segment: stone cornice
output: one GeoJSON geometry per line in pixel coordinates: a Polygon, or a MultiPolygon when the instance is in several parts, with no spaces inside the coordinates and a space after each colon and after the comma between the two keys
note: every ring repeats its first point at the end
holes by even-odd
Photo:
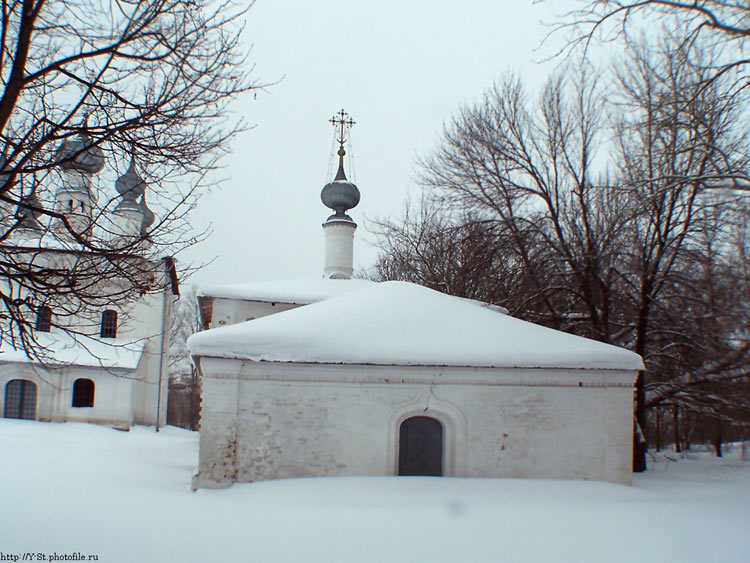
{"type": "Polygon", "coordinates": [[[249,381],[272,381],[310,383],[393,384],[469,385],[543,387],[567,387],[586,388],[632,387],[638,372],[626,370],[604,370],[598,369],[483,367],[425,366],[351,364],[288,363],[280,362],[255,362],[246,360],[206,357],[201,357],[200,366],[204,377],[211,379],[235,379],[249,381]]]}

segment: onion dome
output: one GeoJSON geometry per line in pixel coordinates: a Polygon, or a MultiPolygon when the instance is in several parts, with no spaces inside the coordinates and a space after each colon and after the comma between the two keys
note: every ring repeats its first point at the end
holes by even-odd
{"type": "MultiPolygon", "coordinates": [[[[5,151],[0,155],[0,187],[4,186],[10,176],[10,174],[5,171],[7,164],[7,159],[5,151]]],[[[6,149],[7,151],[7,146],[6,149]]]]}
{"type": "Polygon", "coordinates": [[[338,150],[339,162],[339,166],[337,174],[333,181],[325,185],[321,193],[321,200],[325,206],[337,212],[327,220],[340,219],[351,221],[350,217],[346,215],[346,211],[355,207],[360,202],[360,193],[356,185],[348,181],[345,174],[343,164],[343,158],[346,153],[342,146],[338,150]]]}
{"type": "Polygon", "coordinates": [[[155,220],[155,216],[154,214],[147,205],[145,199],[145,194],[140,203],[141,209],[143,216],[141,224],[141,236],[147,236],[149,227],[153,224],[155,220]]]}
{"type": "Polygon", "coordinates": [[[65,170],[75,171],[87,175],[92,175],[101,171],[105,163],[104,151],[99,147],[94,145],[92,140],[83,132],[77,138],[65,140],[59,148],[55,156],[55,161],[65,170]]]}
{"type": "Polygon", "coordinates": [[[115,181],[115,187],[120,196],[120,200],[113,212],[118,213],[131,212],[141,214],[143,210],[141,205],[137,200],[145,191],[146,184],[137,171],[134,157],[131,157],[130,165],[127,171],[115,181]]]}
{"type": "Polygon", "coordinates": [[[42,205],[34,192],[22,198],[16,212],[16,217],[19,222],[19,228],[24,229],[41,232],[43,230],[39,220],[42,215],[42,205]]]}
{"type": "Polygon", "coordinates": [[[137,171],[134,157],[131,157],[131,161],[128,170],[116,180],[115,185],[117,192],[121,195],[123,199],[131,199],[134,201],[144,194],[146,186],[145,182],[137,171]]]}
{"type": "Polygon", "coordinates": [[[118,204],[113,211],[113,213],[120,213],[127,212],[142,213],[142,208],[139,202],[134,199],[131,199],[123,197],[120,200],[118,204]]]}

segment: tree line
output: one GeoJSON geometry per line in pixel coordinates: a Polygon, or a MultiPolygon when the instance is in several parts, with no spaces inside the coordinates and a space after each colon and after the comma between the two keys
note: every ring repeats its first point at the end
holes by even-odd
{"type": "MultiPolygon", "coordinates": [[[[634,350],[647,364],[636,385],[635,430],[655,446],[676,437],[684,443],[688,429],[694,441],[713,441],[719,453],[722,440],[743,435],[750,416],[750,202],[744,183],[749,179],[748,98],[736,68],[723,69],[720,49],[666,32],[656,41],[630,37],[628,48],[602,68],[581,57],[555,72],[536,96],[531,94],[518,74],[507,74],[488,89],[478,103],[461,107],[445,126],[435,151],[419,159],[417,167],[422,191],[420,201],[408,203],[401,218],[373,222],[382,252],[371,274],[378,280],[403,279],[448,293],[499,304],[516,317],[634,350]]],[[[644,447],[636,441],[634,469],[645,469],[644,447]]]]}

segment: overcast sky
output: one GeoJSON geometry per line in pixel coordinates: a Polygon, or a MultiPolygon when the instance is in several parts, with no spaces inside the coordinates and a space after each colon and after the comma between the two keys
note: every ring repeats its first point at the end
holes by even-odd
{"type": "MultiPolygon", "coordinates": [[[[357,123],[352,132],[355,179],[361,193],[361,203],[349,213],[359,225],[355,236],[354,269],[370,266],[378,255],[367,227],[367,219],[398,216],[408,194],[419,195],[414,182],[414,156],[431,152],[443,124],[463,104],[472,103],[507,70],[517,70],[536,88],[557,62],[538,64],[552,49],[536,50],[548,29],[539,22],[553,20],[549,3],[534,5],[531,0],[473,1],[438,0],[410,1],[258,0],[249,13],[245,38],[254,47],[251,55],[256,80],[279,83],[239,101],[235,111],[255,127],[236,138],[219,177],[227,178],[221,188],[202,198],[192,217],[198,229],[212,224],[212,236],[180,258],[198,262],[216,259],[190,280],[196,283],[226,283],[293,278],[320,279],[323,267],[323,236],[321,224],[331,212],[320,203],[320,192],[328,177],[333,131],[328,119],[343,107],[357,123]]],[[[568,2],[554,2],[561,10],[568,2]]]]}

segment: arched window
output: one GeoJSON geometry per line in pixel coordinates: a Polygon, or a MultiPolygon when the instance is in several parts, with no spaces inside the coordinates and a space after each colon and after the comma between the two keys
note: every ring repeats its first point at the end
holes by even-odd
{"type": "Polygon", "coordinates": [[[31,381],[20,379],[15,379],[8,382],[5,387],[4,406],[4,418],[32,419],[36,418],[37,385],[31,381]]]}
{"type": "Polygon", "coordinates": [[[115,338],[117,333],[117,323],[118,315],[116,310],[106,310],[102,312],[101,325],[101,329],[100,336],[103,338],[115,338]]]}
{"type": "Polygon", "coordinates": [[[45,306],[41,306],[37,311],[37,316],[36,323],[35,327],[37,331],[44,332],[50,332],[51,326],[52,312],[50,308],[45,306]]]}
{"type": "Polygon", "coordinates": [[[95,385],[93,381],[89,379],[78,379],[74,382],[73,389],[72,407],[93,407],[94,405],[95,385]]]}

